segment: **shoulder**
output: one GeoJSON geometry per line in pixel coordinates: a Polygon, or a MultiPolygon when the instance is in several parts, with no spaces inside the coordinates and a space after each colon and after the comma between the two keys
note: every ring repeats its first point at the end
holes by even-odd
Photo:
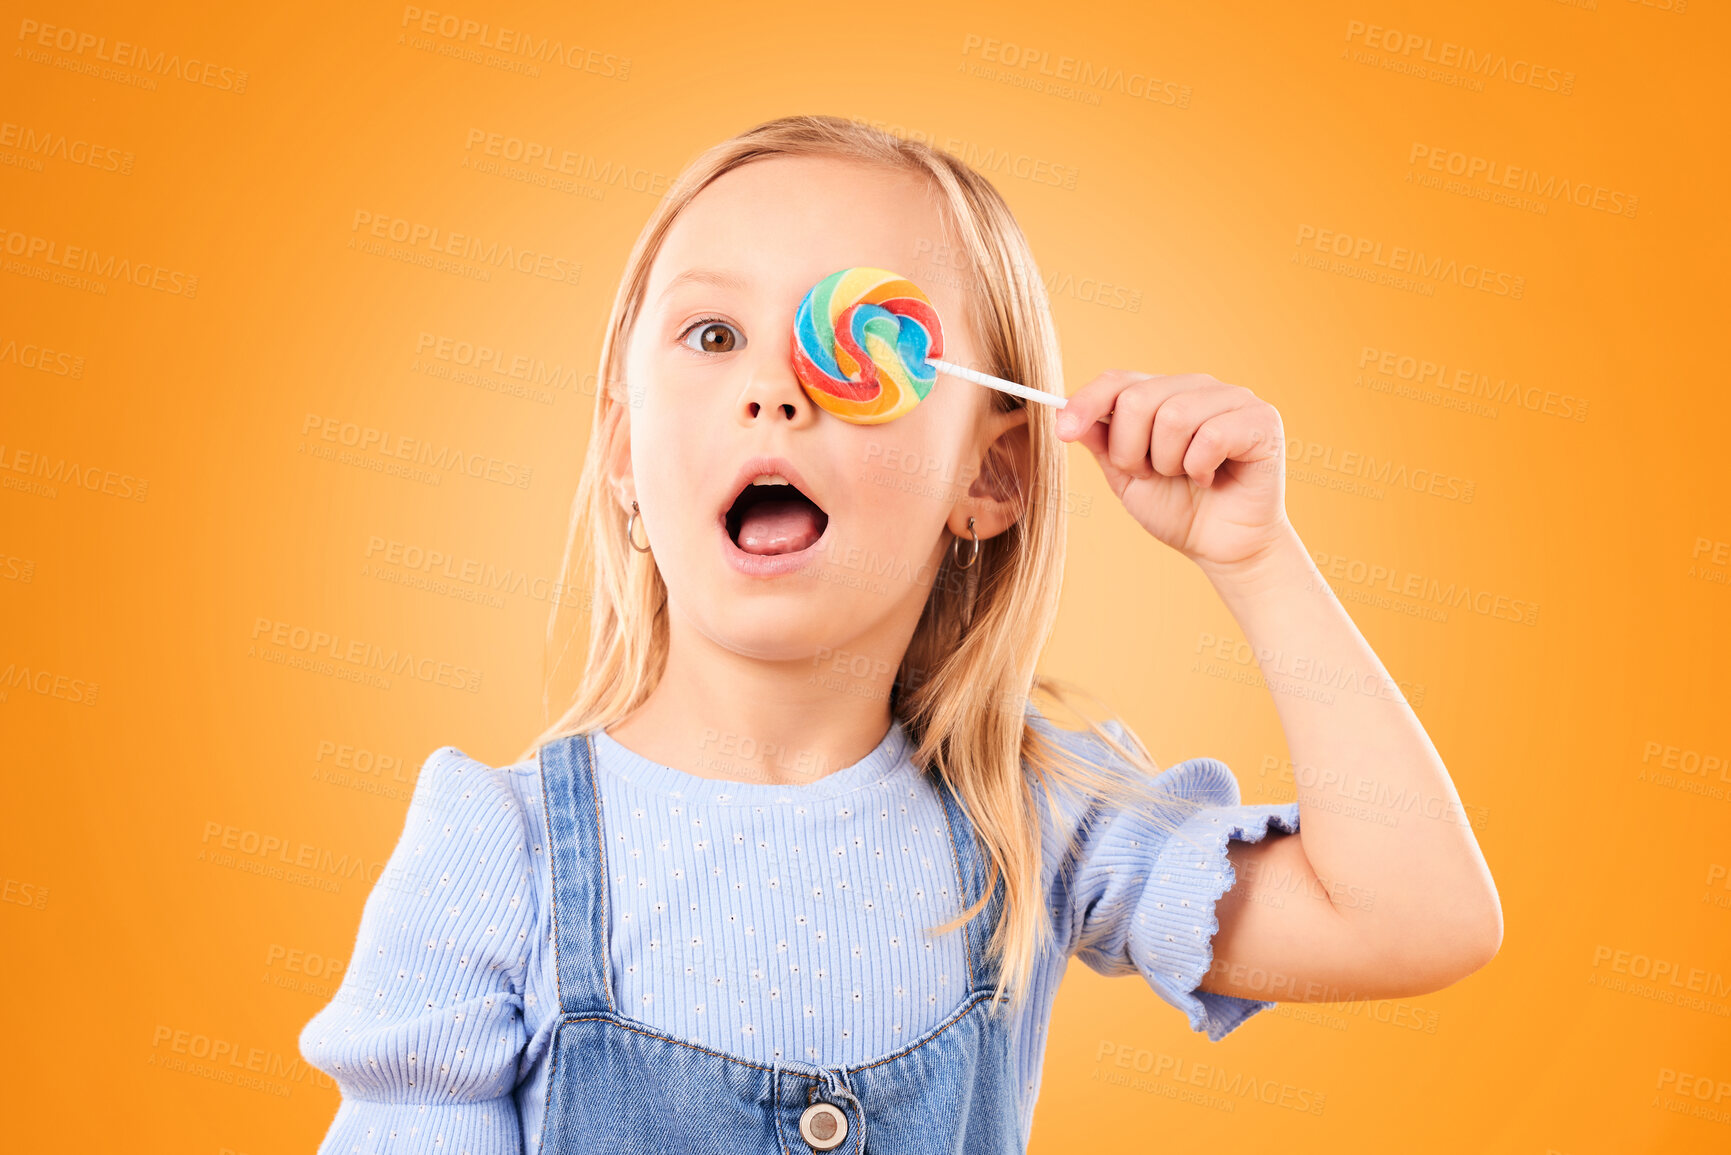
{"type": "Polygon", "coordinates": [[[424,853],[450,839],[526,837],[538,829],[541,819],[538,808],[530,805],[539,793],[539,768],[534,759],[498,767],[481,762],[451,745],[434,750],[422,764],[405,824],[404,839],[417,838],[417,849],[424,853]]]}
{"type": "Polygon", "coordinates": [[[430,791],[429,797],[435,801],[449,798],[447,788],[467,786],[478,791],[496,793],[510,788],[511,780],[517,777],[538,775],[538,764],[534,756],[517,763],[493,766],[470,756],[455,746],[445,746],[432,751],[423,762],[415,795],[417,803],[430,791]]]}
{"type": "MultiPolygon", "coordinates": [[[[1141,769],[1091,729],[1069,729],[1031,712],[1030,725],[1067,763],[1106,772],[1094,781],[1061,764],[1041,779],[1028,767],[1029,785],[1041,829],[1042,882],[1056,925],[1068,931],[1079,929],[1074,908],[1109,898],[1111,889],[1134,886],[1144,878],[1149,865],[1207,838],[1244,837],[1240,822],[1229,822],[1222,831],[1220,819],[1241,817],[1239,783],[1226,763],[1212,757],[1195,757],[1151,773],[1141,769]]],[[[1117,745],[1147,755],[1138,738],[1118,720],[1105,720],[1100,726],[1117,745]]]]}
{"type": "Polygon", "coordinates": [[[494,768],[452,746],[435,749],[423,762],[399,840],[376,890],[386,905],[401,916],[420,908],[435,909],[461,897],[470,908],[506,903],[513,909],[534,910],[538,878],[535,862],[544,859],[544,823],[539,802],[539,770],[534,760],[494,768]]]}
{"type": "MultiPolygon", "coordinates": [[[[1056,755],[1071,764],[1106,771],[1115,778],[1139,785],[1137,790],[1090,790],[1061,764],[1045,777],[1053,795],[1049,800],[1031,765],[1023,766],[1044,822],[1059,836],[1072,833],[1085,824],[1141,804],[1141,808],[1162,811],[1168,820],[1178,819],[1201,807],[1234,807],[1242,801],[1239,783],[1226,763],[1211,757],[1194,757],[1147,775],[1108,742],[1089,728],[1072,729],[1059,725],[1032,707],[1027,720],[1037,736],[1056,755]]],[[[1117,745],[1147,755],[1144,745],[1120,720],[1106,719],[1099,726],[1117,745]]]]}

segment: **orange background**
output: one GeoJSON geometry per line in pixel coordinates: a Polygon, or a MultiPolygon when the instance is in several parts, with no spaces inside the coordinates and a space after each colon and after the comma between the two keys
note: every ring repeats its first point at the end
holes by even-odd
{"type": "MultiPolygon", "coordinates": [[[[1207,372],[1273,400],[1291,437],[1290,516],[1431,733],[1468,805],[1501,891],[1508,936],[1496,962],[1445,993],[1392,1002],[1280,1007],[1211,1045],[1141,984],[1073,967],[1055,1010],[1032,1150],[1277,1145],[1283,1151],[1684,1152],[1731,1146],[1731,735],[1724,708],[1731,514],[1725,470],[1723,181],[1726,17],[1711,4],[1610,0],[1423,7],[1378,0],[1302,5],[951,5],[908,18],[887,7],[464,3],[454,14],[591,51],[533,74],[470,58],[390,4],[197,11],[186,5],[8,4],[0,82],[0,405],[0,714],[10,791],[0,824],[0,975],[12,995],[3,1063],[14,1149],[275,1153],[313,1150],[339,1102],[332,1084],[298,1058],[297,1032],[337,988],[370,882],[396,841],[421,759],[445,743],[502,765],[539,730],[543,631],[590,410],[599,338],[623,259],[662,186],[700,148],[776,114],[822,110],[880,123],[962,153],[992,175],[1027,229],[1051,287],[1072,391],[1103,368],[1207,372]],[[579,266],[575,285],[502,267],[429,268],[356,227],[357,213],[403,220],[579,266]],[[481,455],[495,476],[400,477],[337,458],[345,423],[481,455]],[[296,629],[413,653],[464,673],[357,683],[352,665],[297,669],[296,629]],[[489,132],[576,156],[565,183],[519,180],[483,144],[489,132]],[[1499,204],[1481,173],[1449,174],[1477,157],[1586,192],[1499,204]],[[457,349],[483,345],[546,367],[544,386],[456,363],[457,349]],[[1258,1094],[1196,1103],[1190,1064],[1213,1064],[1258,1094]],[[1436,274],[1381,281],[1396,247],[1421,251],[1436,274]],[[1488,77],[1456,64],[1451,43],[1493,60],[1488,77]],[[497,592],[463,567],[515,575],[497,592]],[[408,568],[439,552],[448,579],[408,568]],[[1281,1106],[1297,1088],[1320,1114],[1281,1106]]],[[[1293,798],[1273,703],[1213,642],[1241,637],[1199,571],[1137,531],[1080,449],[1064,613],[1043,667],[1102,692],[1166,762],[1209,753],[1232,764],[1250,802],[1293,798]]]]}

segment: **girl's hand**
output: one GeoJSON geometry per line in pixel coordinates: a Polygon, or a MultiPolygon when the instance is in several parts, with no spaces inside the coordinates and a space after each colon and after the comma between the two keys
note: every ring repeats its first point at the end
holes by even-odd
{"type": "Polygon", "coordinates": [[[1073,394],[1058,416],[1059,439],[1079,442],[1091,451],[1123,506],[1149,533],[1207,569],[1226,570],[1250,564],[1272,548],[1283,532],[1290,532],[1284,508],[1284,435],[1278,411],[1247,388],[1226,384],[1204,374],[1158,375],[1113,370],[1103,373],[1073,394]],[[1099,421],[1110,412],[1110,423],[1099,421]]]}

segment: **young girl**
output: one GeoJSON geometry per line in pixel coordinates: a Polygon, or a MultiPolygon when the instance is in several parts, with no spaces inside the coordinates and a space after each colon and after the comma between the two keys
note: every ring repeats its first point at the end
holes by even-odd
{"type": "Polygon", "coordinates": [[[1214,1041],[1275,1001],[1409,996],[1446,987],[1489,961],[1502,939],[1498,896],[1443,764],[1411,710],[1316,570],[1284,513],[1280,416],[1249,391],[1205,377],[1106,372],[1059,410],[942,375],[925,400],[892,421],[857,425],[817,406],[796,377],[790,350],[796,307],[814,282],[853,265],[898,271],[925,289],[943,323],[945,359],[1049,392],[1060,389],[1058,342],[1028,244],[993,186],[952,156],[833,117],[789,117],[758,126],[700,156],[658,206],[628,260],[607,328],[591,440],[566,549],[566,576],[590,592],[587,656],[561,714],[516,765],[495,770],[446,747],[425,763],[399,844],[367,904],[340,994],[304,1027],[299,1047],[344,1093],[321,1152],[846,1152],[1016,1152],[1027,1148],[1053,996],[1072,954],[1101,974],[1137,974],[1214,1041]],[[1071,691],[1034,670],[1055,618],[1065,551],[1066,441],[1085,445],[1135,522],[1203,568],[1263,662],[1299,781],[1296,804],[1243,805],[1224,764],[1199,757],[1160,772],[1133,733],[1075,710],[1071,691]],[[1073,708],[1083,727],[1057,726],[1032,698],[1073,708]]]}

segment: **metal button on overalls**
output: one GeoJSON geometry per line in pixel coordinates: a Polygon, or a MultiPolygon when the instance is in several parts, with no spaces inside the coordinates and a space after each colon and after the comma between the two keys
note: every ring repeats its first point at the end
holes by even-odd
{"type": "Polygon", "coordinates": [[[845,1113],[835,1105],[825,1102],[815,1102],[804,1111],[799,1120],[799,1131],[802,1138],[816,1150],[827,1151],[839,1146],[847,1137],[848,1125],[845,1113]]]}

